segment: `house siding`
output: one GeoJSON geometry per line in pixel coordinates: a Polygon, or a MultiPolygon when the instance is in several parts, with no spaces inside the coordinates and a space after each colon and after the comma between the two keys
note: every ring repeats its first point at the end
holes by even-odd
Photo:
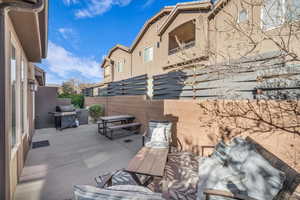
{"type": "Polygon", "coordinates": [[[131,54],[119,48],[118,48],[112,52],[110,58],[113,62],[113,64],[108,62],[105,63],[104,68],[110,66],[111,66],[111,80],[110,77],[107,77],[106,81],[117,81],[129,78],[131,77],[131,54]],[[116,62],[118,61],[125,62],[123,65],[123,70],[122,72],[118,72],[116,68],[116,62]]]}
{"type": "Polygon", "coordinates": [[[158,29],[162,23],[166,18],[166,15],[159,19],[159,20],[152,24],[150,26],[146,32],[132,51],[132,77],[139,76],[139,75],[148,74],[150,78],[153,74],[154,74],[161,70],[160,63],[161,65],[161,60],[164,59],[162,53],[162,45],[160,41],[160,37],[157,34],[158,29]],[[148,62],[144,62],[144,49],[149,47],[153,47],[153,60],[148,62]],[[161,47],[157,48],[157,43],[160,42],[160,46],[161,47]]]}
{"type": "MultiPolygon", "coordinates": [[[[267,37],[262,33],[261,24],[261,14],[262,6],[256,6],[250,5],[240,0],[230,0],[220,11],[215,14],[212,14],[208,20],[209,26],[209,48],[212,53],[217,52],[215,55],[210,54],[210,59],[211,63],[217,63],[225,60],[227,61],[231,59],[238,59],[244,56],[253,56],[279,50],[282,50],[276,46],[274,41],[281,43],[282,42],[279,35],[283,38],[286,44],[288,37],[283,35],[288,33],[288,30],[282,26],[270,30],[266,30],[265,34],[272,37],[273,41],[269,39],[262,40],[267,37]],[[240,23],[237,22],[238,12],[243,9],[246,9],[248,14],[248,20],[244,22],[240,23]],[[237,26],[257,42],[257,46],[252,50],[253,45],[250,44],[250,40],[241,31],[237,31],[234,26],[237,26]],[[249,33],[252,31],[251,36],[249,33]]],[[[299,39],[293,36],[290,42],[290,50],[299,55],[300,51],[299,47],[300,43],[299,39]]]]}
{"type": "Polygon", "coordinates": [[[24,115],[22,116],[30,116],[28,111],[32,108],[33,105],[32,98],[27,98],[31,95],[31,91],[28,88],[28,83],[26,75],[25,77],[23,88],[21,88],[20,75],[21,73],[21,58],[24,62],[24,67],[25,74],[29,75],[28,70],[31,66],[27,59],[26,55],[19,40],[12,23],[10,18],[7,14],[5,17],[5,33],[6,37],[5,41],[6,57],[6,66],[5,64],[6,72],[6,87],[5,91],[7,100],[6,103],[6,116],[10,117],[6,119],[7,123],[6,138],[5,142],[7,159],[6,164],[6,169],[8,170],[6,183],[7,185],[7,199],[14,199],[14,192],[23,168],[25,159],[30,146],[29,142],[31,137],[30,133],[32,130],[29,131],[29,127],[33,128],[32,120],[24,117],[24,131],[22,134],[21,125],[21,104],[20,106],[21,98],[21,89],[23,89],[24,93],[24,115]],[[12,42],[16,49],[16,72],[17,76],[16,79],[17,81],[16,94],[16,145],[11,149],[11,143],[12,139],[11,135],[11,122],[12,124],[11,113],[11,101],[10,66],[10,60],[11,44],[12,42]],[[27,105],[31,105],[30,107],[27,105]]]}

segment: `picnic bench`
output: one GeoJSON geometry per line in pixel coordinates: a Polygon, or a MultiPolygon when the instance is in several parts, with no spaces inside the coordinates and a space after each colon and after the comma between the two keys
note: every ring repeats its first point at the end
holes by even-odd
{"type": "Polygon", "coordinates": [[[113,135],[116,131],[121,130],[125,130],[129,131],[133,133],[138,133],[140,128],[141,124],[136,122],[135,123],[133,122],[135,118],[134,116],[128,115],[114,115],[116,116],[111,116],[101,117],[99,121],[97,122],[98,126],[98,133],[103,135],[109,138],[109,139],[113,139],[113,135]]]}

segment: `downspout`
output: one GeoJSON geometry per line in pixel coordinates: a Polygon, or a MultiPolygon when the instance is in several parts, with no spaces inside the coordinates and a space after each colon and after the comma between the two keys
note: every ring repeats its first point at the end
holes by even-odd
{"type": "Polygon", "coordinates": [[[6,2],[0,3],[0,199],[6,200],[11,199],[10,191],[9,160],[10,162],[8,151],[6,148],[7,146],[7,139],[6,132],[8,129],[7,112],[7,105],[8,101],[7,100],[6,89],[8,88],[7,79],[6,75],[8,66],[6,66],[6,54],[7,56],[6,47],[6,41],[5,18],[6,14],[10,11],[14,11],[27,12],[37,13],[43,10],[45,5],[43,0],[37,0],[37,3],[25,2],[6,2]]]}
{"type": "Polygon", "coordinates": [[[130,77],[132,78],[133,74],[132,70],[133,68],[132,57],[132,55],[133,57],[132,52],[130,52],[130,58],[131,60],[130,65],[131,69],[131,73],[130,77]]]}

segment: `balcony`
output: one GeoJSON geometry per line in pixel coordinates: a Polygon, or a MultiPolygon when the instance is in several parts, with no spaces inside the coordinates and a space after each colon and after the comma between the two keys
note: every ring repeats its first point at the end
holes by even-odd
{"type": "Polygon", "coordinates": [[[192,20],[185,23],[184,23],[177,27],[169,33],[169,49],[168,54],[171,55],[176,53],[182,50],[190,48],[195,46],[196,37],[196,33],[195,24],[194,20],[192,20]]]}
{"type": "Polygon", "coordinates": [[[168,54],[171,55],[176,53],[182,50],[188,49],[194,47],[195,45],[195,40],[188,42],[183,44],[181,47],[177,47],[172,49],[170,49],[168,54]]]}

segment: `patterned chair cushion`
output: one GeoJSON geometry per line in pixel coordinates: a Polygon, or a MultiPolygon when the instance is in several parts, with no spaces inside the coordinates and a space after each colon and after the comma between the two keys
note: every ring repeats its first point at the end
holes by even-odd
{"type": "Polygon", "coordinates": [[[155,148],[164,148],[168,147],[171,142],[172,137],[171,133],[172,123],[167,121],[149,121],[147,134],[145,138],[145,146],[155,148]]]}
{"type": "Polygon", "coordinates": [[[125,187],[123,186],[122,190],[110,189],[104,189],[86,185],[74,185],[73,188],[74,200],[163,200],[162,196],[158,193],[141,191],[136,189],[135,187],[133,191],[124,191],[125,187]]]}
{"type": "MultiPolygon", "coordinates": [[[[205,199],[203,192],[204,189],[213,189],[229,191],[235,194],[243,194],[259,200],[270,200],[274,198],[282,187],[285,177],[283,173],[270,165],[256,150],[253,145],[240,138],[236,138],[226,147],[225,154],[222,154],[222,158],[217,159],[216,153],[214,156],[204,159],[199,168],[199,178],[197,199],[200,200],[205,199]],[[224,160],[226,162],[220,162],[220,160],[224,160]]],[[[228,198],[213,196],[212,195],[211,200],[228,200],[228,198]]]]}
{"type": "Polygon", "coordinates": [[[152,194],[153,192],[148,188],[136,185],[115,185],[113,186],[112,186],[105,188],[111,190],[126,191],[140,192],[152,194]]]}
{"type": "Polygon", "coordinates": [[[167,164],[166,164],[164,180],[167,184],[167,191],[164,192],[163,195],[166,199],[178,199],[189,200],[196,199],[197,190],[198,174],[198,163],[197,158],[194,154],[187,152],[181,152],[179,153],[169,154],[167,164]]]}
{"type": "MultiPolygon", "coordinates": [[[[114,173],[113,172],[112,179],[112,186],[119,185],[138,185],[135,180],[134,180],[130,174],[122,170],[119,170],[114,173]]],[[[106,180],[107,177],[111,176],[111,173],[107,173],[109,174],[104,174],[100,176],[96,179],[98,184],[102,182],[102,180],[106,180]]]]}

